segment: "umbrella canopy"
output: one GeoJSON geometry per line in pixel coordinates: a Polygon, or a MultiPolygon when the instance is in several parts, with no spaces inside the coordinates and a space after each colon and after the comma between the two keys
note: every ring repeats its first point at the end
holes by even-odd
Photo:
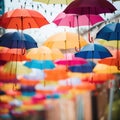
{"type": "Polygon", "coordinates": [[[80,15],[80,16],[73,14],[65,14],[63,11],[61,14],[60,12],[57,16],[53,21],[53,23],[54,23],[58,26],[63,26],[76,27],[80,26],[93,25],[99,22],[105,21],[104,20],[101,16],[97,15],[91,15],[93,14],[89,15],[88,14],[86,15],[80,15]]]}
{"type": "Polygon", "coordinates": [[[81,47],[86,45],[87,43],[87,42],[84,38],[80,36],[80,42],[78,39],[78,34],[71,32],[60,32],[58,33],[54,34],[56,35],[51,36],[45,41],[44,45],[50,48],[55,48],[64,49],[68,49],[75,48],[75,47],[79,48],[79,43],[81,46],[81,47]]]}
{"type": "Polygon", "coordinates": [[[3,72],[11,74],[27,74],[31,72],[32,72],[32,70],[23,65],[22,62],[16,62],[12,61],[14,62],[7,62],[3,67],[3,72]]]}
{"type": "Polygon", "coordinates": [[[23,53],[22,54],[26,53],[25,52],[24,49],[28,49],[37,47],[37,43],[30,35],[20,32],[10,32],[3,34],[0,38],[0,46],[11,48],[19,48],[23,49],[23,53]]]}
{"type": "Polygon", "coordinates": [[[93,71],[96,73],[120,73],[120,69],[119,71],[116,66],[111,66],[99,63],[94,67],[93,71]]]}
{"type": "Polygon", "coordinates": [[[111,13],[115,11],[116,9],[109,1],[105,0],[88,0],[90,1],[86,0],[76,0],[72,2],[66,7],[66,9],[64,11],[65,13],[70,14],[77,14],[81,15],[88,14],[96,14],[107,13],[111,13]]]}
{"type": "Polygon", "coordinates": [[[68,69],[72,72],[76,72],[87,73],[92,72],[94,67],[95,67],[96,64],[94,62],[90,61],[89,60],[86,64],[73,66],[69,66],[68,69]]]}
{"type": "Polygon", "coordinates": [[[64,57],[64,56],[60,50],[56,48],[51,48],[51,49],[45,46],[42,46],[38,48],[34,48],[30,49],[28,53],[27,52],[27,57],[31,59],[40,60],[54,60],[59,59],[64,57]]]}
{"type": "Polygon", "coordinates": [[[29,68],[34,68],[43,70],[46,69],[53,69],[55,66],[53,62],[54,61],[48,60],[30,60],[32,61],[27,61],[24,65],[29,68]]]}
{"type": "MultiPolygon", "coordinates": [[[[14,49],[6,48],[6,47],[0,50],[0,60],[5,61],[26,61],[31,59],[26,58],[26,56],[27,55],[23,54],[23,49],[19,49],[13,48],[14,49]]],[[[26,53],[26,52],[25,51],[25,53],[26,53]]]]}
{"type": "Polygon", "coordinates": [[[45,80],[48,81],[58,81],[59,80],[68,78],[68,76],[67,71],[65,66],[57,66],[57,67],[51,70],[44,70],[44,71],[46,75],[45,76],[45,80]]]}
{"type": "Polygon", "coordinates": [[[110,23],[104,26],[104,27],[99,30],[101,31],[98,31],[97,35],[96,33],[96,38],[99,39],[103,39],[108,41],[115,40],[120,40],[120,33],[119,35],[120,31],[120,23],[110,23]]]}
{"type": "Polygon", "coordinates": [[[78,57],[85,58],[86,59],[90,59],[95,58],[96,59],[100,59],[108,57],[111,57],[112,55],[109,51],[108,49],[101,45],[93,43],[89,44],[83,47],[79,52],[75,53],[75,56],[78,57]]]}
{"type": "Polygon", "coordinates": [[[59,59],[53,62],[56,64],[61,65],[73,66],[71,65],[79,65],[87,63],[87,61],[85,59],[76,57],[75,58],[74,54],[70,53],[66,53],[68,54],[65,54],[63,59],[59,59]]]}
{"type": "Polygon", "coordinates": [[[48,4],[68,4],[74,0],[58,0],[60,1],[56,0],[34,0],[32,1],[40,2],[48,4]]]}
{"type": "Polygon", "coordinates": [[[20,30],[18,29],[22,30],[30,28],[39,28],[49,23],[45,17],[40,13],[34,10],[24,9],[15,9],[10,11],[9,11],[5,13],[1,16],[1,21],[0,26],[4,28],[11,29],[16,29],[20,30]]]}
{"type": "Polygon", "coordinates": [[[112,80],[116,77],[112,74],[100,73],[92,73],[91,76],[90,74],[88,78],[88,76],[82,79],[83,81],[87,81],[93,83],[103,83],[109,80],[112,80]]]}

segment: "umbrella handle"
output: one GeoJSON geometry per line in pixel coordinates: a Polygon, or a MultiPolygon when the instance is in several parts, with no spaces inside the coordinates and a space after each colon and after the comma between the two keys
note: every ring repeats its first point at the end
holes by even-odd
{"type": "Polygon", "coordinates": [[[81,50],[75,46],[75,51],[78,52],[81,50]]]}
{"type": "Polygon", "coordinates": [[[118,64],[117,69],[120,70],[120,66],[118,64]]]}

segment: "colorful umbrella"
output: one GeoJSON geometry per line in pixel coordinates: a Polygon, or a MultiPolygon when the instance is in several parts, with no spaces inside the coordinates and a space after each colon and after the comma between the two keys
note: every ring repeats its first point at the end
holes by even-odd
{"type": "Polygon", "coordinates": [[[22,64],[22,62],[7,62],[3,67],[3,72],[11,74],[27,74],[31,72],[32,72],[32,70],[22,64]]]}
{"type": "Polygon", "coordinates": [[[57,67],[51,70],[44,70],[44,71],[46,75],[45,76],[45,80],[48,81],[58,81],[59,80],[68,78],[67,71],[65,66],[55,66],[57,67]]]}
{"type": "Polygon", "coordinates": [[[88,78],[88,76],[82,79],[82,81],[87,81],[93,83],[103,83],[109,80],[112,80],[116,77],[112,74],[100,73],[92,73],[91,76],[90,74],[88,78]]]}
{"type": "Polygon", "coordinates": [[[94,68],[93,71],[96,73],[120,73],[120,69],[119,71],[116,66],[111,66],[103,64],[98,63],[94,68]]]}
{"type": "Polygon", "coordinates": [[[70,53],[68,53],[64,55],[64,59],[59,59],[53,62],[56,64],[61,65],[73,66],[71,65],[79,65],[87,63],[87,61],[85,59],[76,57],[75,58],[74,54],[70,53]]]}
{"type": "Polygon", "coordinates": [[[75,53],[75,56],[78,57],[84,58],[87,59],[91,59],[95,58],[96,59],[103,59],[101,58],[111,57],[112,55],[109,51],[108,49],[101,45],[93,43],[91,43],[87,45],[82,48],[79,52],[75,53]]]}
{"type": "Polygon", "coordinates": [[[111,13],[115,11],[116,9],[109,1],[105,0],[88,0],[90,1],[86,0],[76,0],[72,2],[66,7],[66,9],[64,11],[65,13],[70,14],[76,14],[80,15],[89,14],[96,14],[107,13],[111,13]]]}
{"type": "Polygon", "coordinates": [[[0,38],[0,46],[11,48],[19,48],[23,49],[23,53],[22,53],[23,55],[25,53],[24,49],[28,49],[37,47],[37,42],[29,35],[24,33],[16,32],[10,32],[3,34],[0,38]]]}
{"type": "Polygon", "coordinates": [[[50,37],[45,41],[44,45],[50,48],[53,48],[66,49],[64,50],[74,48],[76,47],[79,48],[79,44],[80,44],[82,48],[84,46],[88,43],[87,42],[81,35],[80,37],[80,41],[78,41],[78,34],[71,32],[60,32],[50,37]]]}
{"type": "MultiPolygon", "coordinates": [[[[26,56],[27,55],[23,54],[23,50],[22,49],[18,49],[14,48],[13,49],[7,48],[6,47],[0,50],[0,60],[5,61],[26,61],[31,59],[26,58],[26,56]]],[[[25,53],[26,53],[26,52],[25,51],[25,53]]]]}
{"type": "Polygon", "coordinates": [[[34,0],[32,1],[40,2],[48,4],[68,4],[74,0],[58,0],[60,1],[56,0],[34,0]]]}
{"type": "Polygon", "coordinates": [[[9,11],[5,13],[1,16],[1,21],[0,26],[4,28],[11,29],[16,29],[20,30],[18,29],[22,30],[30,28],[39,28],[49,23],[44,16],[40,13],[34,10],[25,9],[21,8],[22,9],[16,9],[9,11]]]}
{"type": "Polygon", "coordinates": [[[92,72],[94,67],[95,67],[96,64],[94,62],[90,61],[89,61],[85,64],[81,65],[69,66],[68,69],[73,72],[77,72],[86,73],[92,72]]]}
{"type": "Polygon", "coordinates": [[[63,12],[57,15],[57,17],[53,20],[53,24],[54,23],[58,26],[63,26],[76,27],[80,26],[93,25],[99,22],[103,22],[104,20],[101,16],[97,15],[91,15],[93,14],[89,15],[88,14],[86,15],[80,15],[80,16],[73,14],[66,14],[63,12]]]}
{"type": "Polygon", "coordinates": [[[24,65],[29,68],[34,68],[43,70],[46,69],[53,69],[55,66],[53,62],[54,61],[48,60],[30,60],[32,61],[27,61],[24,65]]]}
{"type": "Polygon", "coordinates": [[[56,48],[51,48],[51,49],[45,46],[41,46],[38,48],[34,48],[30,49],[28,53],[27,52],[27,57],[31,59],[40,60],[54,60],[63,58],[64,56],[60,50],[56,48]]]}

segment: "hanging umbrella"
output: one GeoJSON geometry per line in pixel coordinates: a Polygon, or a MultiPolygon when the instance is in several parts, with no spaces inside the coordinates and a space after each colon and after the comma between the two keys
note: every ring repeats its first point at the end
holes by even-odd
{"type": "Polygon", "coordinates": [[[94,67],[93,71],[96,73],[120,73],[120,69],[119,71],[116,66],[112,66],[99,63],[94,67]]]}
{"type": "Polygon", "coordinates": [[[54,61],[55,64],[62,65],[72,66],[73,65],[79,65],[87,63],[87,61],[85,59],[76,57],[75,58],[74,54],[70,53],[68,53],[64,55],[64,59],[59,59],[54,61]]]}
{"type": "Polygon", "coordinates": [[[22,30],[30,28],[39,28],[49,23],[44,16],[40,13],[34,10],[25,9],[21,8],[22,9],[15,9],[7,12],[2,15],[1,18],[0,26],[4,28],[11,29],[15,29],[20,30],[18,29],[22,30]]]}
{"type": "Polygon", "coordinates": [[[84,58],[87,59],[91,59],[95,58],[96,59],[103,59],[101,58],[111,57],[112,55],[109,51],[108,49],[101,45],[93,43],[91,43],[87,45],[82,48],[79,52],[75,53],[75,56],[78,57],[84,58]]]}
{"type": "Polygon", "coordinates": [[[89,15],[88,14],[84,15],[78,15],[80,16],[73,14],[66,14],[63,12],[62,12],[58,14],[56,18],[51,22],[55,23],[57,26],[66,26],[73,27],[84,26],[93,25],[100,22],[103,22],[104,20],[101,16],[97,15],[91,15],[93,14],[89,15]]]}
{"type": "Polygon", "coordinates": [[[112,51],[111,49],[112,56],[113,54],[113,57],[110,57],[99,60],[98,63],[104,64],[112,66],[117,66],[119,70],[120,63],[120,59],[119,59],[115,56],[117,56],[118,53],[120,55],[120,51],[119,50],[117,54],[117,51],[115,50],[112,51]]]}
{"type": "MultiPolygon", "coordinates": [[[[14,48],[13,49],[7,48],[6,47],[0,50],[0,60],[5,61],[26,61],[31,59],[26,58],[26,56],[27,55],[23,54],[23,50],[22,49],[18,49],[14,48]]],[[[25,53],[26,53],[26,52],[25,51],[25,53]]]]}
{"type": "Polygon", "coordinates": [[[28,49],[37,47],[37,43],[30,35],[18,32],[10,32],[3,34],[0,38],[0,46],[11,48],[19,48],[23,49],[23,53],[22,54],[26,53],[25,52],[24,49],[28,49]]]}
{"type": "Polygon", "coordinates": [[[116,9],[109,1],[105,0],[88,0],[90,1],[86,0],[76,0],[72,2],[65,8],[64,12],[68,14],[76,14],[80,15],[89,14],[94,14],[109,13],[113,13],[116,9]]]}
{"type": "Polygon", "coordinates": [[[45,76],[45,75],[44,71],[39,69],[34,68],[30,69],[32,70],[32,72],[28,74],[23,75],[23,79],[24,78],[27,80],[35,80],[33,81],[38,80],[43,80],[45,76]]]}
{"type": "Polygon", "coordinates": [[[41,2],[47,4],[68,4],[74,0],[58,0],[60,1],[56,0],[32,0],[36,2],[41,2]]]}
{"type": "Polygon", "coordinates": [[[51,49],[45,46],[41,46],[38,48],[34,48],[30,49],[28,53],[27,52],[27,57],[31,59],[40,60],[54,60],[59,59],[64,57],[64,56],[60,50],[56,48],[51,48],[51,49]]]}
{"type": "Polygon", "coordinates": [[[11,74],[17,74],[15,75],[20,74],[27,74],[31,72],[32,70],[26,67],[21,63],[23,62],[7,62],[3,67],[3,72],[11,74]]]}
{"type": "Polygon", "coordinates": [[[69,66],[68,69],[72,72],[76,72],[87,73],[92,72],[94,67],[95,67],[96,64],[92,61],[89,61],[85,64],[81,65],[69,66]]]}
{"type": "Polygon", "coordinates": [[[43,70],[46,69],[53,69],[55,66],[53,62],[54,61],[48,60],[30,60],[32,61],[27,61],[24,65],[29,68],[34,68],[43,70]]]}
{"type": "Polygon", "coordinates": [[[45,81],[58,81],[59,80],[68,78],[68,76],[67,71],[65,66],[55,66],[57,67],[51,70],[44,70],[45,74],[45,81]]]}
{"type": "Polygon", "coordinates": [[[51,36],[45,41],[43,45],[44,45],[50,48],[54,48],[65,49],[65,50],[77,47],[79,47],[79,44],[81,44],[81,48],[82,47],[87,44],[87,42],[81,35],[80,37],[80,41],[78,41],[78,34],[71,32],[60,32],[58,33],[54,34],[56,35],[51,36]]]}
{"type": "Polygon", "coordinates": [[[85,81],[93,83],[99,83],[97,84],[103,83],[110,80],[112,80],[116,77],[112,74],[100,73],[92,73],[91,76],[90,74],[88,78],[88,76],[82,79],[82,81],[85,81]],[[92,75],[92,79],[91,77],[92,75]]]}

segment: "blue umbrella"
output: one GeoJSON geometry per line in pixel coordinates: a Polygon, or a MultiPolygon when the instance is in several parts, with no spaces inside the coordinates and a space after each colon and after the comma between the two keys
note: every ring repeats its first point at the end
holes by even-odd
{"type": "Polygon", "coordinates": [[[43,70],[46,69],[53,69],[55,66],[53,62],[54,61],[48,60],[30,60],[32,61],[27,61],[24,65],[30,68],[34,68],[43,70]]]}
{"type": "Polygon", "coordinates": [[[92,72],[94,67],[95,67],[96,64],[92,61],[88,61],[88,63],[82,65],[70,66],[68,68],[70,71],[75,72],[87,73],[92,72]]]}
{"type": "Polygon", "coordinates": [[[30,35],[20,32],[10,32],[3,34],[0,38],[0,46],[11,48],[20,48],[25,49],[36,48],[37,47],[37,43],[30,35]]]}
{"type": "Polygon", "coordinates": [[[111,57],[112,55],[109,51],[108,49],[101,45],[93,43],[89,44],[85,46],[82,48],[81,49],[79,52],[75,53],[75,56],[78,57],[84,58],[87,59],[94,59],[92,58],[99,59],[106,58],[107,57],[111,57]]]}
{"type": "Polygon", "coordinates": [[[108,41],[115,40],[120,40],[120,23],[111,23],[106,25],[96,34],[96,38],[98,38],[103,39],[108,41]]]}

